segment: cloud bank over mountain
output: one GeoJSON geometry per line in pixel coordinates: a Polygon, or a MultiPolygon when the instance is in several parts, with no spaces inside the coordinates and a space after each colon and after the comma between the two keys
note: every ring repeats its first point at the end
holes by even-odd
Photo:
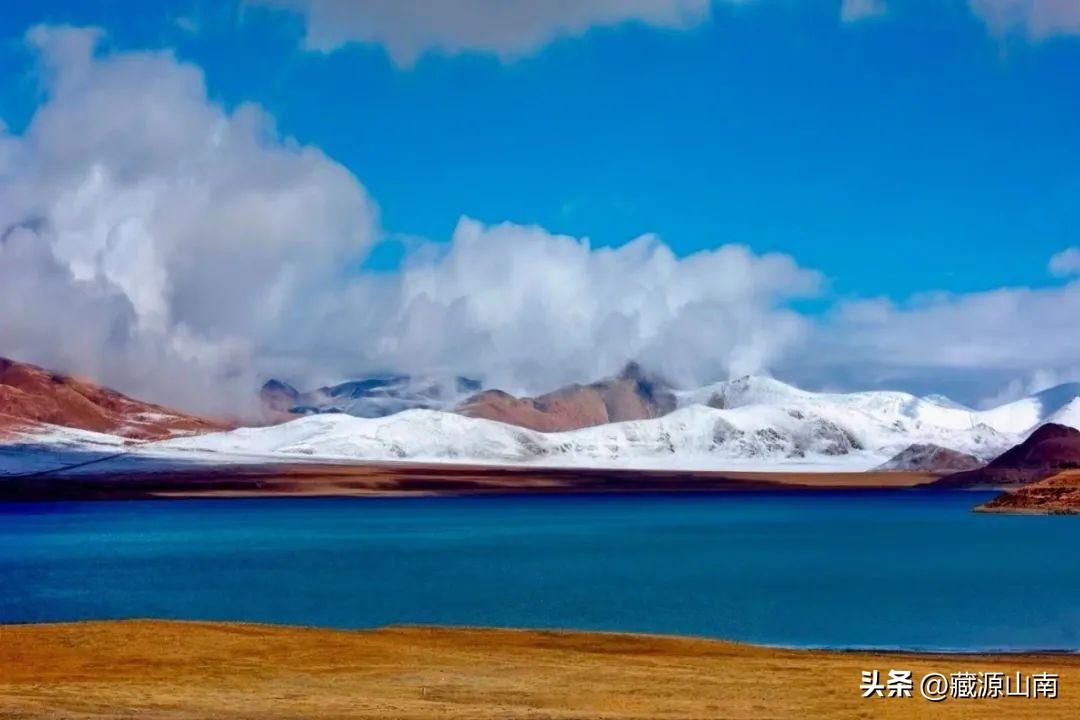
{"type": "Polygon", "coordinates": [[[1075,319],[1080,311],[1080,281],[1039,288],[1005,288],[963,294],[939,293],[917,296],[901,304],[881,298],[840,302],[812,335],[809,372],[814,381],[827,384],[837,377],[856,386],[933,388],[935,379],[939,386],[933,391],[950,391],[975,403],[980,400],[1004,402],[1064,382],[1080,379],[1080,334],[1075,331],[1075,319]],[[950,390],[949,384],[964,388],[960,391],[950,390]],[[999,389],[1009,383],[1007,393],[999,389]]]}
{"type": "Polygon", "coordinates": [[[366,342],[356,350],[368,355],[368,363],[417,372],[439,367],[465,374],[481,369],[486,381],[514,389],[535,390],[610,374],[631,358],[681,381],[761,371],[801,340],[807,322],[784,304],[790,299],[816,295],[822,282],[818,273],[799,267],[791,257],[775,254],[757,255],[744,246],[729,245],[679,258],[655,236],[645,235],[617,248],[592,248],[587,240],[552,234],[543,229],[506,223],[491,226],[466,218],[460,221],[447,248],[433,259],[424,255],[436,247],[423,248],[400,272],[386,278],[360,279],[352,289],[346,316],[365,322],[359,335],[366,342]]]}
{"type": "Polygon", "coordinates": [[[965,376],[966,395],[990,396],[1011,382],[1028,391],[1039,376],[1070,380],[1080,360],[1080,337],[1070,325],[1080,313],[1080,281],[1068,282],[1069,254],[1051,261],[1058,285],[922,296],[900,303],[879,299],[830,299],[827,278],[788,255],[756,253],[747,246],[728,244],[679,258],[659,237],[645,234],[614,249],[528,225],[462,219],[448,242],[421,242],[394,273],[356,270],[381,235],[377,205],[351,171],[318,150],[277,134],[272,117],[254,104],[225,109],[208,98],[201,70],[167,52],[100,52],[98,30],[39,26],[26,39],[40,56],[43,100],[26,129],[0,136],[0,354],[85,376],[152,400],[203,412],[245,412],[267,375],[323,382],[375,370],[474,375],[512,391],[535,393],[612,374],[630,359],[688,386],[741,374],[774,372],[814,387],[904,387],[965,376]],[[832,306],[824,312],[797,312],[797,302],[811,297],[832,306]]]}
{"type": "Polygon", "coordinates": [[[27,38],[40,54],[46,99],[24,133],[2,135],[0,191],[0,308],[8,320],[0,330],[2,352],[186,407],[216,411],[239,406],[262,370],[342,374],[373,367],[476,372],[528,389],[603,374],[635,355],[682,376],[759,370],[797,339],[804,322],[782,306],[785,299],[816,292],[819,276],[784,256],[760,256],[736,245],[677,259],[656,237],[645,236],[616,249],[593,249],[588,242],[510,223],[489,227],[465,218],[448,245],[426,245],[398,275],[354,274],[377,232],[377,209],[355,177],[319,151],[276,136],[271,117],[253,104],[228,112],[208,100],[201,72],[166,52],[95,53],[97,30],[38,27],[27,38]]]}

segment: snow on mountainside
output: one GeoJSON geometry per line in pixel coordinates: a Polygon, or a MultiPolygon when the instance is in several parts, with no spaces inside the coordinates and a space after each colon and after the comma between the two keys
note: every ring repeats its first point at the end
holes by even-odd
{"type": "Polygon", "coordinates": [[[383,460],[451,460],[502,463],[541,463],[574,466],[654,466],[698,468],[766,467],[777,464],[856,469],[877,467],[914,446],[932,446],[986,461],[1020,441],[1030,421],[1036,424],[1052,415],[1060,421],[1080,423],[1080,402],[1069,387],[1057,388],[995,410],[975,411],[939,397],[922,398],[901,392],[813,393],[765,377],[745,377],[675,394],[679,409],[663,416],[546,433],[496,421],[431,410],[409,410],[383,418],[360,418],[334,414],[312,416],[274,427],[245,429],[157,443],[153,451],[198,450],[256,455],[383,460]]]}
{"type": "Polygon", "coordinates": [[[1041,424],[1052,423],[1069,427],[1076,429],[1080,429],[1080,397],[1076,397],[1060,408],[1048,417],[1041,424]]]}
{"type": "Polygon", "coordinates": [[[353,459],[393,460],[398,459],[496,459],[514,462],[523,462],[539,456],[526,449],[539,433],[489,421],[473,419],[442,411],[415,409],[380,418],[363,418],[337,413],[311,415],[280,425],[258,428],[244,428],[230,432],[157,443],[154,450],[181,449],[205,450],[235,454],[313,456],[353,459]]]}
{"type": "Polygon", "coordinates": [[[766,405],[802,408],[811,411],[854,413],[864,414],[883,422],[916,422],[956,430],[970,429],[980,424],[975,418],[975,412],[939,396],[921,398],[907,393],[891,391],[874,391],[850,393],[816,393],[802,390],[771,378],[749,376],[722,382],[680,394],[681,404],[703,404],[719,408],[734,408],[752,405],[766,405]]]}
{"type": "Polygon", "coordinates": [[[1063,410],[1080,395],[1080,383],[1063,384],[1010,403],[983,412],[970,409],[939,395],[920,397],[903,392],[887,391],[873,391],[849,393],[816,393],[802,390],[771,378],[749,376],[677,393],[681,406],[703,404],[719,408],[733,408],[751,405],[778,405],[830,412],[838,411],[863,413],[885,422],[915,423],[954,430],[970,430],[982,425],[1006,435],[1027,434],[1063,410]]]}
{"type": "Polygon", "coordinates": [[[166,441],[147,447],[150,452],[193,450],[238,454],[380,460],[467,460],[498,463],[538,462],[575,466],[664,464],[673,467],[732,467],[787,463],[865,469],[879,465],[913,442],[931,442],[983,457],[993,456],[1011,445],[1011,439],[984,427],[960,431],[912,422],[905,424],[879,421],[862,412],[826,407],[815,413],[799,407],[778,407],[758,404],[726,409],[690,405],[659,418],[614,423],[565,432],[543,433],[493,421],[428,410],[410,410],[385,418],[360,418],[339,414],[309,416],[278,426],[245,429],[166,441]]]}
{"type": "Polygon", "coordinates": [[[1039,392],[1021,399],[977,414],[979,421],[1006,433],[1028,433],[1038,426],[1050,421],[1061,412],[1066,412],[1061,418],[1052,421],[1080,429],[1080,413],[1074,410],[1070,418],[1066,408],[1075,403],[1075,399],[1080,396],[1080,383],[1066,383],[1039,392]]]}
{"type": "MultiPolygon", "coordinates": [[[[859,470],[880,466],[898,456],[899,463],[923,463],[941,454],[940,449],[986,461],[1019,442],[1046,419],[1080,428],[1080,385],[1060,386],[991,410],[975,411],[938,396],[920,397],[901,392],[818,393],[805,391],[767,377],[744,377],[674,394],[674,412],[547,433],[495,420],[436,409],[394,411],[402,397],[443,407],[448,395],[414,378],[391,376],[331,386],[303,394],[280,382],[265,388],[268,398],[288,404],[300,398],[326,400],[326,406],[379,416],[363,418],[341,413],[318,413],[273,426],[218,432],[125,447],[125,454],[147,458],[184,457],[212,462],[230,457],[540,463],[552,465],[734,469],[775,467],[859,470]]],[[[79,438],[43,437],[29,442],[78,446],[79,438]]],[[[597,394],[609,386],[574,386],[597,394]]],[[[89,449],[101,452],[102,441],[85,442],[89,449]]]]}

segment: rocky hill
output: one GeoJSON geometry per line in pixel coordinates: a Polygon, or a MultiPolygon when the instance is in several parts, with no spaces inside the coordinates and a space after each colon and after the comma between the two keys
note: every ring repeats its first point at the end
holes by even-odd
{"type": "Polygon", "coordinates": [[[1033,483],[1065,470],[1080,468],[1080,430],[1054,423],[1049,423],[1039,427],[1021,443],[1003,453],[982,468],[946,476],[936,483],[942,486],[964,487],[983,486],[992,487],[1017,486],[1033,483]]]}
{"type": "Polygon", "coordinates": [[[97,384],[49,371],[40,367],[0,357],[0,432],[6,428],[7,432],[32,430],[45,424],[98,432],[133,439],[159,439],[226,429],[226,425],[132,398],[97,384]]]}
{"type": "Polygon", "coordinates": [[[611,423],[660,417],[676,410],[676,398],[671,389],[663,380],[645,373],[637,364],[631,363],[616,377],[586,385],[572,385],[540,396],[519,398],[500,390],[488,390],[474,395],[456,409],[458,413],[469,417],[493,420],[543,432],[567,431],[611,423]]]}
{"type": "Polygon", "coordinates": [[[969,454],[932,444],[913,444],[903,450],[877,469],[882,470],[946,472],[956,472],[975,469],[983,466],[984,462],[974,455],[969,454]]]}

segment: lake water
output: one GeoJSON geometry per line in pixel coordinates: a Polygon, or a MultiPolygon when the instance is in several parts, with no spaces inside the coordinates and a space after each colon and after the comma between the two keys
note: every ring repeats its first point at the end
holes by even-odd
{"type": "Polygon", "coordinates": [[[135,617],[237,620],[344,627],[423,623],[592,629],[689,634],[795,646],[855,646],[962,649],[1080,649],[1080,518],[982,515],[969,512],[988,493],[907,491],[669,495],[502,496],[439,498],[200,500],[0,504],[0,623],[135,617]]]}

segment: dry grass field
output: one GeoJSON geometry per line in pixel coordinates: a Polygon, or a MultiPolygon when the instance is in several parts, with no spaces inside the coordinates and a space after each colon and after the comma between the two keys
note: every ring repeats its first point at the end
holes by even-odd
{"type": "Polygon", "coordinates": [[[588,633],[406,627],[354,632],[269,626],[151,621],[124,621],[47,625],[0,626],[0,716],[6,720],[34,718],[102,718],[250,720],[357,718],[504,720],[511,718],[651,719],[732,718],[1080,718],[1080,655],[923,655],[783,650],[696,639],[588,633]],[[933,704],[917,696],[909,699],[862,699],[859,687],[861,670],[912,669],[916,678],[929,671],[1059,672],[1059,699],[951,699],[933,704]]]}

